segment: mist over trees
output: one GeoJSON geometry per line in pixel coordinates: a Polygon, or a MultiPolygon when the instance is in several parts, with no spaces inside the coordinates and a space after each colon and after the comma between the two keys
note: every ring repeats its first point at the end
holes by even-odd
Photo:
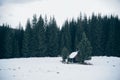
{"type": "MultiPolygon", "coordinates": [[[[21,25],[20,24],[18,29],[14,29],[12,28],[8,25],[4,24],[0,26],[0,58],[10,58],[29,57],[53,57],[65,55],[65,56],[69,54],[74,51],[78,50],[80,48],[84,53],[84,46],[87,46],[89,50],[85,51],[84,55],[88,57],[89,56],[85,53],[91,51],[91,56],[119,56],[120,58],[120,19],[116,16],[109,16],[94,15],[94,14],[89,18],[86,17],[88,16],[81,16],[77,18],[77,20],[74,19],[70,20],[66,20],[62,26],[61,30],[58,26],[54,17],[49,20],[46,19],[48,18],[43,18],[41,14],[38,19],[35,14],[31,22],[28,18],[25,30],[23,29],[21,25]],[[85,45],[84,44],[84,43],[89,43],[85,45]],[[83,36],[84,34],[84,39],[82,38],[83,36]],[[83,40],[87,40],[86,42],[83,40]],[[65,53],[67,54],[62,54],[65,53]]],[[[65,58],[67,57],[62,57],[65,58]]]]}

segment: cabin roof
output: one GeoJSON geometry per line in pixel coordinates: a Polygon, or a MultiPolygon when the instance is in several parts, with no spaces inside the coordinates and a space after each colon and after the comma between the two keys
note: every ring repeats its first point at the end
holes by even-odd
{"type": "Polygon", "coordinates": [[[74,52],[72,52],[69,56],[69,58],[74,58],[78,53],[78,51],[74,52]]]}

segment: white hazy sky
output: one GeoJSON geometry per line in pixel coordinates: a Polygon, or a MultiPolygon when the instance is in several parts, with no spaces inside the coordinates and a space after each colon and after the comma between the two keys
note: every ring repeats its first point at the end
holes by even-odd
{"type": "Polygon", "coordinates": [[[18,26],[19,22],[21,22],[21,23],[24,27],[28,18],[32,19],[33,14],[37,14],[38,18],[40,14],[42,14],[44,18],[45,14],[49,17],[54,15],[59,26],[61,26],[66,19],[70,19],[74,17],[75,19],[78,15],[79,17],[80,12],[84,14],[84,13],[88,15],[86,16],[90,16],[94,11],[95,14],[100,13],[103,15],[108,15],[112,14],[114,15],[118,15],[120,19],[120,0],[0,0],[0,24],[5,23],[11,24],[10,25],[14,28],[18,26]]]}

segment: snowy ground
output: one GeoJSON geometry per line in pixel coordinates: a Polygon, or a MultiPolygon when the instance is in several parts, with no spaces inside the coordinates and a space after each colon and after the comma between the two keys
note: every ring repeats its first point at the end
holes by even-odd
{"type": "Polygon", "coordinates": [[[86,62],[88,62],[94,65],[90,65],[72,64],[63,64],[60,62],[61,58],[59,57],[55,58],[29,58],[11,59],[0,59],[0,80],[120,80],[120,58],[114,57],[92,57],[92,60],[86,62]]]}

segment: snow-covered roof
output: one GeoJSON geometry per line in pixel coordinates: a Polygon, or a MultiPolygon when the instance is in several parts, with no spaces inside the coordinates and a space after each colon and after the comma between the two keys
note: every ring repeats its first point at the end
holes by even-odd
{"type": "Polygon", "coordinates": [[[78,53],[78,51],[74,52],[72,52],[69,56],[69,58],[74,58],[78,53]]]}

